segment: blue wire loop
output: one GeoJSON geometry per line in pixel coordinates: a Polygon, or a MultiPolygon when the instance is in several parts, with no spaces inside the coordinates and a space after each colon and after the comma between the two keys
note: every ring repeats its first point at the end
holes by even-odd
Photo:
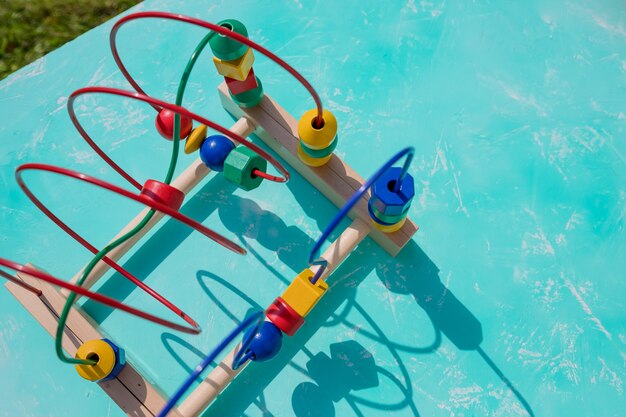
{"type": "MultiPolygon", "coordinates": [[[[263,311],[258,311],[248,317],[244,320],[229,334],[225,337],[215,349],[206,356],[202,362],[198,365],[172,397],[168,401],[157,417],[166,417],[169,412],[174,408],[176,404],[193,383],[201,374],[228,346],[240,333],[245,332],[250,326],[255,326],[254,331],[250,333],[252,336],[243,341],[242,345],[235,357],[235,362],[242,360],[240,353],[247,351],[249,346],[263,321],[265,315],[263,311]]],[[[241,366],[243,362],[238,365],[241,366]]]]}
{"type": "Polygon", "coordinates": [[[407,147],[396,154],[372,175],[350,198],[333,219],[315,243],[309,255],[308,262],[310,266],[318,265],[319,269],[311,279],[310,283],[314,284],[318,281],[329,263],[323,258],[319,257],[320,248],[343,219],[356,204],[371,186],[387,171],[402,158],[407,156],[398,179],[395,183],[393,191],[394,193],[398,192],[400,185],[407,174],[409,166],[412,161],[415,151],[413,147],[407,147]]]}

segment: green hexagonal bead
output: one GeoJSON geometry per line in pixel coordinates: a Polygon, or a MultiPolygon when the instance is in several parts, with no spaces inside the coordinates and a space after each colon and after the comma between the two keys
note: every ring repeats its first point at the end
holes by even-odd
{"type": "MultiPolygon", "coordinates": [[[[231,38],[215,32],[209,40],[210,47],[214,55],[219,59],[228,61],[235,60],[242,57],[246,52],[249,47],[231,38]]],[[[246,28],[241,21],[233,19],[227,19],[218,23],[218,25],[229,29],[236,33],[248,38],[248,33],[246,28]]]]}
{"type": "Polygon", "coordinates": [[[255,77],[258,85],[256,88],[249,90],[239,94],[234,95],[229,92],[230,95],[234,102],[240,106],[240,107],[247,108],[253,107],[259,104],[262,99],[264,95],[262,84],[259,78],[255,77]]]}
{"type": "Polygon", "coordinates": [[[253,170],[257,169],[260,171],[265,172],[267,168],[267,161],[245,146],[239,146],[229,153],[224,163],[224,167],[223,174],[228,181],[247,191],[257,188],[261,183],[263,178],[252,174],[253,170]]]}

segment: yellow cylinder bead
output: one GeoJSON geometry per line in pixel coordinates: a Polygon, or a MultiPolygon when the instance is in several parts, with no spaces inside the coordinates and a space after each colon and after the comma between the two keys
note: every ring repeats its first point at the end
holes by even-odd
{"type": "Polygon", "coordinates": [[[190,154],[194,152],[199,149],[202,143],[207,137],[207,126],[202,124],[198,126],[187,136],[185,144],[184,151],[186,154],[190,154]]]}
{"type": "Polygon", "coordinates": [[[298,143],[297,148],[297,152],[300,160],[308,166],[317,167],[321,166],[327,163],[331,159],[332,154],[322,158],[315,158],[311,156],[304,152],[302,148],[300,143],[298,143]]]}
{"type": "Polygon", "coordinates": [[[110,375],[114,368],[116,363],[116,357],[115,352],[109,344],[102,340],[90,340],[81,345],[78,349],[75,356],[77,359],[90,360],[95,360],[96,364],[90,365],[77,364],[75,367],[79,375],[83,378],[90,381],[98,381],[103,379],[110,375]]]}
{"type": "Polygon", "coordinates": [[[405,216],[403,219],[396,223],[391,225],[383,225],[372,220],[372,224],[378,229],[385,233],[392,233],[397,231],[402,228],[406,220],[405,216]]]}
{"type": "Polygon", "coordinates": [[[306,112],[301,118],[298,123],[298,134],[301,141],[309,148],[315,150],[323,149],[329,146],[336,136],[338,127],[337,126],[337,120],[331,112],[325,109],[323,111],[324,125],[320,128],[315,128],[313,124],[317,116],[317,109],[313,109],[306,112]]]}

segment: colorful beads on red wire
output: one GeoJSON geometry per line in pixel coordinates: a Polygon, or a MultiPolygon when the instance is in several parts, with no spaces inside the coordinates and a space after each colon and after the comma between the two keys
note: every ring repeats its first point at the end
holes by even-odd
{"type": "MultiPolygon", "coordinates": [[[[219,74],[224,76],[232,99],[241,107],[247,108],[257,106],[263,98],[264,94],[261,82],[254,72],[252,68],[254,61],[253,49],[219,33],[215,33],[208,42],[214,54],[213,61],[219,74]]],[[[241,22],[233,19],[228,19],[218,23],[218,25],[227,28],[236,33],[247,38],[247,30],[241,22]]]]}
{"type": "Polygon", "coordinates": [[[307,165],[317,167],[326,164],[330,159],[337,145],[337,120],[331,112],[325,109],[323,112],[324,123],[319,127],[316,120],[317,112],[316,108],[306,112],[301,118],[298,123],[298,135],[300,139],[297,150],[299,158],[307,165]]]}

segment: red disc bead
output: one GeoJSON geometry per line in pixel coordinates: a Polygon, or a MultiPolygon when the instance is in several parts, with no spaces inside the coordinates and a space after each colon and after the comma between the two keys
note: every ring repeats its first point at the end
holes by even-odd
{"type": "Polygon", "coordinates": [[[302,317],[279,296],[275,300],[266,311],[267,318],[271,321],[282,331],[291,337],[304,323],[304,318],[302,317]]]}
{"type": "Polygon", "coordinates": [[[183,192],[172,186],[156,180],[148,179],[142,188],[140,193],[159,203],[164,204],[175,210],[179,210],[184,200],[185,196],[183,192]]]}
{"type": "MultiPolygon", "coordinates": [[[[165,139],[172,140],[174,128],[174,117],[176,113],[169,109],[163,108],[158,114],[155,121],[155,125],[157,130],[165,139]]],[[[192,129],[192,120],[185,116],[181,116],[180,125],[180,140],[188,136],[192,129]]]]}

